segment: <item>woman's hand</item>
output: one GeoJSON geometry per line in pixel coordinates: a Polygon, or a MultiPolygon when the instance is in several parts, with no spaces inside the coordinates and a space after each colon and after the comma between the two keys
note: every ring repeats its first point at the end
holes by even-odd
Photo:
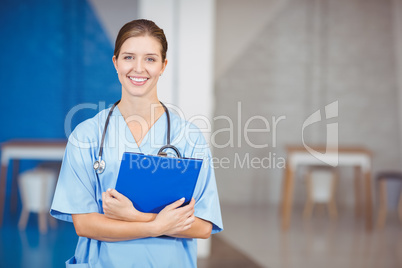
{"type": "Polygon", "coordinates": [[[193,197],[191,201],[188,205],[178,208],[184,203],[184,198],[183,198],[167,206],[161,211],[159,213],[156,217],[154,221],[159,231],[160,235],[166,235],[170,236],[181,232],[189,229],[192,225],[195,220],[194,211],[195,201],[193,197]]]}
{"type": "Polygon", "coordinates": [[[115,189],[108,189],[107,191],[102,193],[102,202],[104,214],[109,218],[114,219],[126,221],[137,221],[140,217],[141,212],[135,209],[132,203],[128,198],[121,194],[115,189]]]}

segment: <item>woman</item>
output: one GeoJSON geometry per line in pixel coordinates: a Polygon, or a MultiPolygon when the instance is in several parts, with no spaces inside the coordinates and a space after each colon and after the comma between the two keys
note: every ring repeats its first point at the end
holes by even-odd
{"type": "Polygon", "coordinates": [[[106,132],[102,157],[108,165],[103,173],[97,174],[92,165],[98,158],[100,141],[109,109],[103,110],[93,118],[87,120],[78,125],[69,138],[51,210],[51,215],[62,220],[73,222],[79,238],[74,256],[66,262],[67,267],[76,264],[81,267],[196,267],[196,238],[207,238],[212,234],[222,231],[222,223],[214,172],[207,160],[212,157],[201,132],[196,127],[170,112],[171,136],[172,144],[176,146],[184,157],[204,158],[192,200],[188,205],[180,207],[184,200],[179,200],[167,206],[157,214],[143,213],[136,210],[129,199],[114,190],[123,152],[132,152],[156,155],[160,147],[166,143],[167,116],[157,96],[157,82],[167,66],[167,42],[163,31],[150,20],[135,20],[123,26],[116,39],[113,62],[122,86],[121,102],[114,109],[106,132]]]}

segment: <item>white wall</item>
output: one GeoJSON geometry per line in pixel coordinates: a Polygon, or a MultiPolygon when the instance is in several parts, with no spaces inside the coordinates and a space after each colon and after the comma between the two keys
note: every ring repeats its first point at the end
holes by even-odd
{"type": "Polygon", "coordinates": [[[95,10],[98,16],[103,27],[107,33],[110,41],[113,46],[119,30],[126,23],[137,18],[138,9],[138,5],[137,0],[116,0],[112,1],[108,0],[89,0],[90,3],[95,10]]]}
{"type": "Polygon", "coordinates": [[[236,64],[236,59],[259,34],[263,31],[263,27],[276,19],[289,0],[249,0],[246,2],[243,0],[217,0],[217,6],[219,13],[216,19],[216,37],[215,76],[218,80],[233,64],[236,64]]]}
{"type": "Polygon", "coordinates": [[[399,114],[398,118],[400,143],[399,141],[400,155],[400,159],[402,159],[402,0],[393,0],[393,19],[394,25],[395,42],[396,66],[396,72],[398,79],[397,81],[398,93],[399,114]]]}
{"type": "MultiPolygon", "coordinates": [[[[161,77],[158,90],[159,98],[167,103],[177,105],[182,111],[187,120],[196,115],[201,115],[211,118],[214,105],[213,90],[213,79],[214,31],[215,5],[214,0],[206,0],[202,1],[192,0],[141,0],[139,3],[139,18],[151,19],[157,23],[159,27],[163,28],[167,37],[169,46],[168,53],[168,65],[163,77],[161,77]]],[[[204,129],[206,124],[202,124],[198,121],[193,123],[204,129]]],[[[209,135],[205,132],[207,140],[209,135]]]]}
{"type": "MultiPolygon", "coordinates": [[[[239,27],[238,38],[248,38],[241,43],[247,44],[230,59],[233,64],[225,65],[215,83],[217,104],[215,115],[226,115],[236,120],[237,115],[237,103],[241,100],[243,121],[240,127],[244,127],[244,120],[257,114],[269,119],[273,116],[287,116],[277,130],[277,146],[260,149],[252,148],[243,142],[242,147],[215,149],[215,157],[229,157],[234,162],[233,155],[248,155],[260,159],[276,152],[276,159],[286,156],[286,145],[301,145],[302,122],[315,111],[334,101],[339,101],[339,116],[328,123],[339,122],[339,146],[363,146],[373,152],[373,179],[377,172],[384,170],[401,170],[402,109],[401,37],[400,12],[401,0],[283,0],[275,4],[277,12],[272,13],[274,1],[239,1],[217,0],[217,29],[218,41],[216,51],[228,55],[227,49],[236,39],[232,36],[226,39],[221,37],[235,32],[240,21],[248,25],[255,21],[259,32],[255,35],[242,34],[245,27],[239,27]],[[272,15],[271,20],[253,19],[252,14],[258,15],[263,13],[272,15]]],[[[280,198],[284,168],[238,168],[216,169],[221,202],[241,204],[256,204],[277,203],[280,198]]],[[[348,205],[353,204],[353,189],[350,185],[354,175],[347,169],[342,169],[338,200],[348,205]]],[[[324,144],[326,136],[325,120],[306,130],[308,144],[324,144]]],[[[304,203],[305,186],[299,176],[295,183],[295,203],[304,203]]],[[[260,144],[271,141],[272,133],[259,133],[252,137],[256,143],[260,144]]],[[[224,122],[216,122],[215,129],[227,127],[224,122]]],[[[229,139],[222,134],[220,144],[229,139]]]]}

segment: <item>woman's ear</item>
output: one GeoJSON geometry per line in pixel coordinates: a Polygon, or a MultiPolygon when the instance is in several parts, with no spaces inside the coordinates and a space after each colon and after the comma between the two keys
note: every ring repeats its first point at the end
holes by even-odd
{"type": "Polygon", "coordinates": [[[114,66],[116,70],[116,72],[118,72],[117,65],[117,61],[116,56],[113,56],[112,59],[114,66]]]}
{"type": "Polygon", "coordinates": [[[165,61],[163,63],[162,69],[160,75],[161,76],[165,70],[165,69],[167,65],[168,61],[166,58],[165,61]]]}

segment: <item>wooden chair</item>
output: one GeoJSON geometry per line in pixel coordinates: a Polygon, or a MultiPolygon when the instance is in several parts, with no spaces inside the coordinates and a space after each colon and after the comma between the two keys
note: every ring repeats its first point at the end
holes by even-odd
{"type": "Polygon", "coordinates": [[[307,188],[307,198],[304,209],[303,213],[303,217],[306,219],[311,218],[315,204],[326,204],[328,209],[329,213],[331,219],[336,219],[338,214],[335,199],[335,193],[337,181],[337,173],[335,168],[327,167],[323,167],[310,167],[307,174],[306,178],[307,188]]]}
{"type": "MultiPolygon", "coordinates": [[[[387,181],[394,180],[399,180],[402,184],[402,173],[396,172],[385,172],[377,174],[377,179],[379,198],[379,206],[377,222],[377,228],[383,228],[385,224],[388,210],[388,204],[387,181]]],[[[398,210],[399,219],[402,224],[402,195],[401,193],[402,185],[400,185],[399,195],[398,210]]]]}
{"type": "MultiPolygon", "coordinates": [[[[39,168],[26,171],[20,174],[18,180],[22,202],[22,210],[18,226],[23,231],[26,227],[30,212],[38,213],[39,229],[41,233],[47,233],[47,219],[50,217],[49,212],[57,180],[58,173],[51,169],[39,168]]],[[[52,218],[50,222],[52,226],[56,226],[56,221],[52,218]]]]}

